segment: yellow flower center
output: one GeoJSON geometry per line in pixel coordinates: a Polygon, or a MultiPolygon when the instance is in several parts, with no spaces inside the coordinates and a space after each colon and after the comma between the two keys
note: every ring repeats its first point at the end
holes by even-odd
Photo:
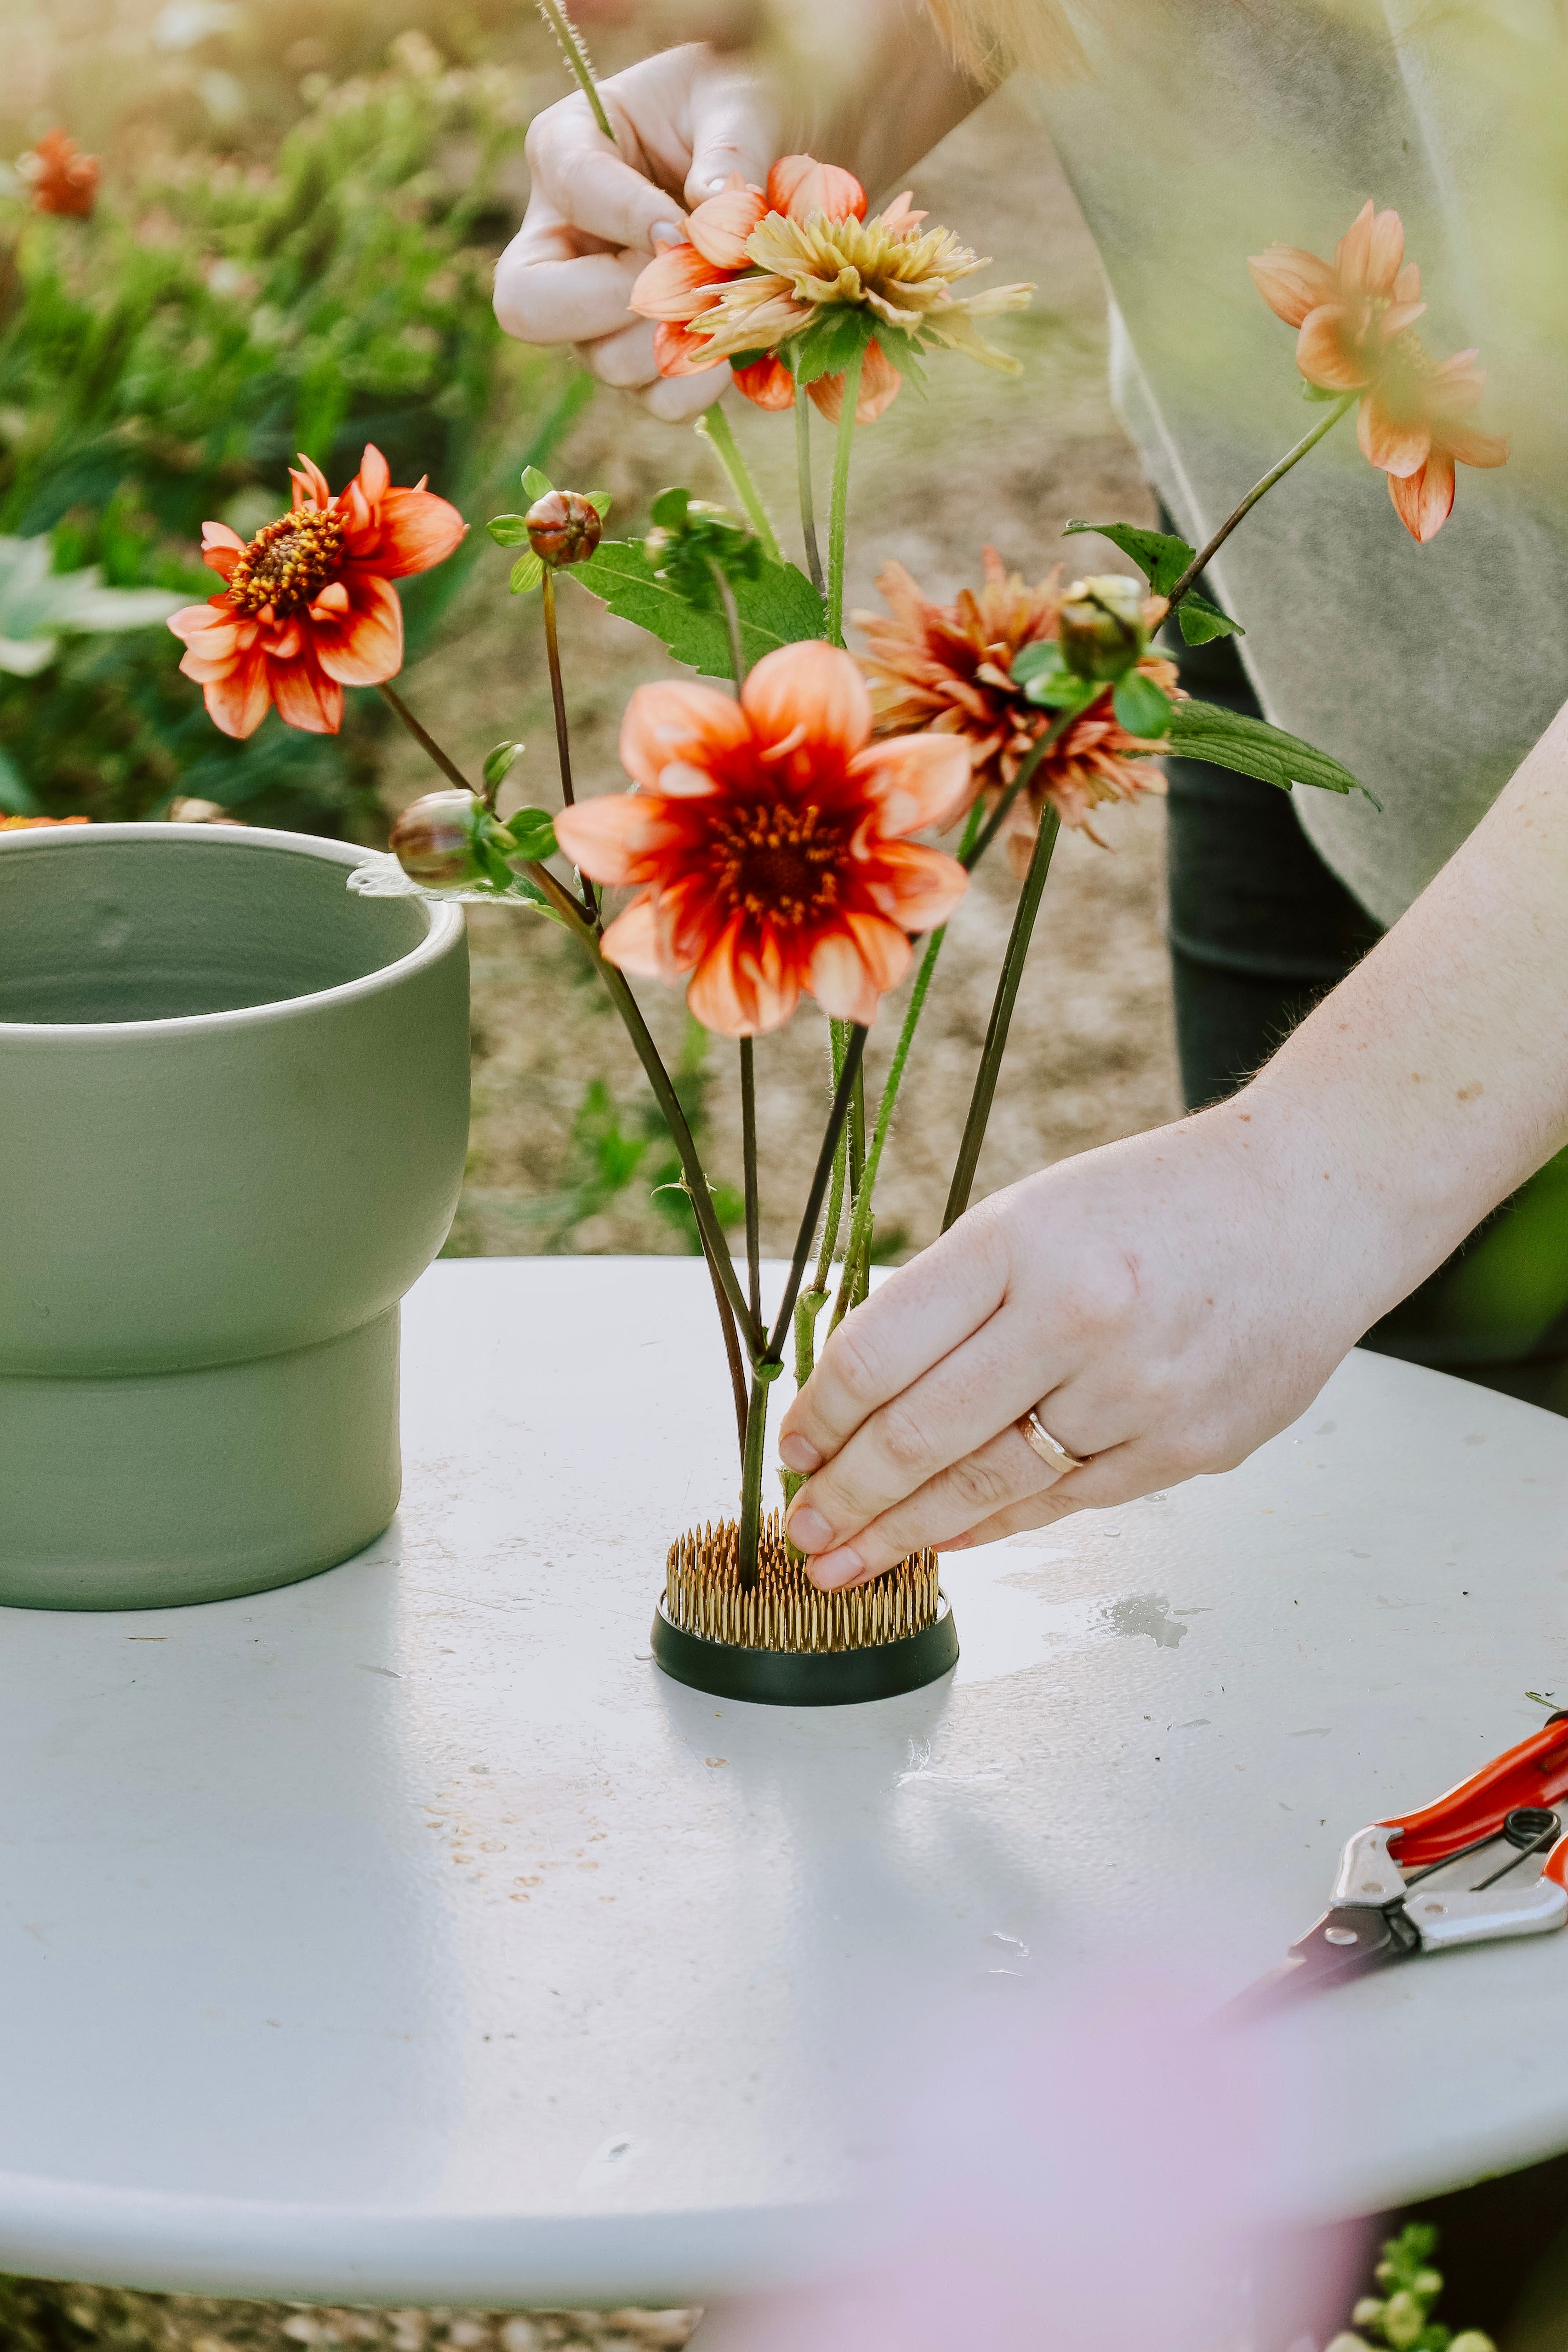
{"type": "Polygon", "coordinates": [[[711,835],[716,879],[732,907],[758,920],[766,916],[790,928],[800,928],[827,915],[839,904],[836,867],[844,851],[843,825],[824,819],[819,807],[775,803],[731,807],[713,824],[711,835]]]}
{"type": "Polygon", "coordinates": [[[307,504],[266,527],[246,546],[230,578],[228,594],[234,609],[255,616],[269,606],[283,619],[311,604],[340,562],[345,541],[344,522],[335,510],[307,504]]]}

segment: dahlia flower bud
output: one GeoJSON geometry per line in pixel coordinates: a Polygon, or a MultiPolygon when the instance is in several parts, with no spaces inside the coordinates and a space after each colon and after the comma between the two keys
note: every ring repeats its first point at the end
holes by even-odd
{"type": "Polygon", "coordinates": [[[1496,2352],[1496,2347],[1492,2340],[1480,2330],[1467,2329],[1453,2336],[1448,2352],[1496,2352]]]}
{"type": "Polygon", "coordinates": [[[482,827],[486,814],[482,803],[466,790],[450,789],[425,795],[402,812],[391,832],[390,845],[406,875],[428,889],[467,888],[492,879],[482,851],[482,827]]]}
{"type": "Polygon", "coordinates": [[[589,499],[576,492],[551,489],[535,501],[525,516],[528,543],[534,554],[547,566],[553,569],[589,561],[600,544],[602,528],[601,516],[589,499]]]}
{"type": "Polygon", "coordinates": [[[716,600],[710,565],[716,565],[730,582],[758,578],[764,556],[760,542],[750,529],[720,506],[694,499],[682,488],[664,490],[651,508],[654,527],[643,544],[650,566],[693,604],[712,606],[716,600]]]}
{"type": "Polygon", "coordinates": [[[1396,2352],[1410,2352],[1427,2326],[1426,2306],[1421,2298],[1408,2289],[1401,2289],[1389,2298],[1382,2316],[1382,2330],[1396,2352]]]}
{"type": "Polygon", "coordinates": [[[1141,584],[1122,575],[1108,575],[1075,582],[1067,591],[1059,617],[1060,640],[1065,663],[1080,676],[1100,681],[1115,681],[1127,675],[1145,651],[1148,640],[1144,610],[1146,593],[1141,584]]]}

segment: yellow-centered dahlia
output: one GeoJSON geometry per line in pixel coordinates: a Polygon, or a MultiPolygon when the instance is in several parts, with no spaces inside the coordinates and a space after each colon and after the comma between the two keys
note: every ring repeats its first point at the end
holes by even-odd
{"type": "MultiPolygon", "coordinates": [[[[867,640],[866,670],[878,735],[961,733],[971,746],[973,789],[992,807],[1056,712],[1031,702],[1012,677],[1012,662],[1027,645],[1060,637],[1062,597],[1060,569],[1032,587],[987,548],[984,585],[943,605],[927,597],[902,564],[890,561],[877,579],[890,614],[860,612],[853,616],[867,640]]],[[[1011,866],[1020,877],[1028,868],[1041,811],[1050,801],[1063,820],[1098,839],[1090,819],[1095,806],[1165,789],[1163,772],[1146,757],[1163,747],[1129,734],[1116,720],[1108,688],[1075,718],[1043,758],[1009,814],[1002,832],[1011,866]]],[[[1169,695],[1177,696],[1176,665],[1150,651],[1136,668],[1169,695]]],[[[1163,604],[1151,599],[1150,619],[1163,615],[1163,604]]]]}

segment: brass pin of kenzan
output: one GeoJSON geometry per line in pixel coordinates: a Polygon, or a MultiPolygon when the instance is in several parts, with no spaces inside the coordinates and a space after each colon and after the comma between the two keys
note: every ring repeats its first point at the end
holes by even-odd
{"type": "Polygon", "coordinates": [[[940,1609],[937,1555],[929,1549],[912,1555],[867,1584],[839,1591],[822,1591],[810,1581],[802,1560],[785,1542],[780,1515],[775,1512],[763,1524],[757,1584],[745,1590],[738,1575],[737,1523],[711,1524],[681,1538],[669,1550],[664,1606],[672,1623],[706,1640],[747,1649],[812,1654],[839,1653],[899,1641],[936,1623],[940,1609]]]}

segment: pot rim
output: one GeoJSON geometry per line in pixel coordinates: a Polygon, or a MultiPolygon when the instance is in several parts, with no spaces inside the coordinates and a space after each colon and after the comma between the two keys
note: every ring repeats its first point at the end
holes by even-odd
{"type": "MultiPolygon", "coordinates": [[[[438,963],[465,932],[461,904],[413,898],[427,924],[426,937],[406,954],[371,972],[329,989],[224,1011],[139,1021],[22,1024],[0,1021],[0,1040],[58,1040],[201,1034],[251,1025],[350,1003],[413,979],[422,968],[438,963]]],[[[351,869],[373,854],[359,845],[281,829],[142,821],[0,831],[0,856],[68,853],[76,843],[111,841],[151,848],[176,840],[214,849],[272,849],[317,857],[351,869]]]]}

